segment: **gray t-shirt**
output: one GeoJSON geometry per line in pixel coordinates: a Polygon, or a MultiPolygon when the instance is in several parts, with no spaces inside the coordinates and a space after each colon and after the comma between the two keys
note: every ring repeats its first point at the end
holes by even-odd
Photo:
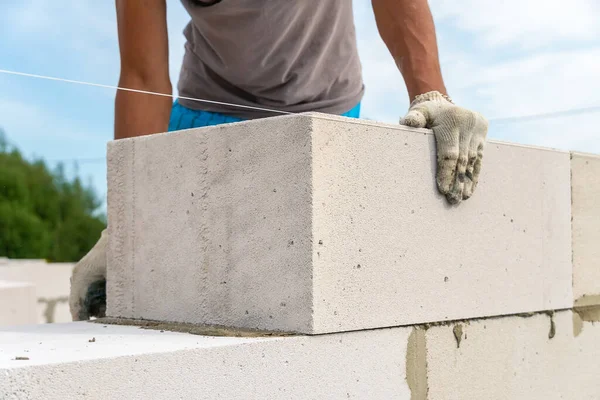
{"type": "MultiPolygon", "coordinates": [[[[350,110],[361,100],[364,93],[361,66],[357,50],[352,4],[352,0],[223,0],[209,6],[194,5],[192,0],[181,0],[192,18],[184,30],[187,41],[178,86],[180,96],[293,112],[315,111],[340,115],[350,110]]],[[[193,109],[219,112],[248,119],[279,115],[267,112],[180,99],[181,105],[193,109]]]]}

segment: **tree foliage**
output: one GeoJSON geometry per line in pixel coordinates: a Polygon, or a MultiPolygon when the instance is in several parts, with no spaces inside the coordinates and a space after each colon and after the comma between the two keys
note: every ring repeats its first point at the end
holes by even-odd
{"type": "Polygon", "coordinates": [[[49,261],[60,262],[78,261],[92,248],[106,225],[106,219],[104,215],[96,213],[102,202],[91,187],[84,186],[79,177],[67,179],[64,172],[64,166],[60,163],[55,170],[50,170],[42,160],[29,161],[15,148],[8,143],[4,134],[0,129],[0,257],[45,259],[49,261]]]}

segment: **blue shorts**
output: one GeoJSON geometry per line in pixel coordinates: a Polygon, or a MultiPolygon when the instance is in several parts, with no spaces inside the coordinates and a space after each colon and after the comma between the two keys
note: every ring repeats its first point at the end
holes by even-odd
{"type": "MultiPolygon", "coordinates": [[[[172,108],[169,125],[169,131],[173,131],[194,128],[230,123],[243,121],[243,119],[218,113],[199,110],[193,110],[183,106],[176,100],[174,101],[172,108]]],[[[359,118],[360,114],[360,107],[361,103],[359,102],[353,109],[341,115],[346,117],[355,118],[359,118]]]]}

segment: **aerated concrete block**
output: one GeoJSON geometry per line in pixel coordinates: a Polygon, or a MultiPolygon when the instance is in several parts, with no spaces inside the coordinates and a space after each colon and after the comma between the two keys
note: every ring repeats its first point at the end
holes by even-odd
{"type": "Polygon", "coordinates": [[[561,311],[552,316],[540,314],[529,317],[505,317],[431,328],[426,332],[413,333],[413,337],[425,337],[421,341],[422,346],[415,353],[416,365],[426,360],[426,372],[416,376],[420,380],[412,383],[413,388],[417,385],[428,389],[428,396],[415,398],[433,400],[491,399],[497,400],[600,399],[600,346],[600,324],[583,321],[579,315],[570,311],[561,311]]]}
{"type": "Polygon", "coordinates": [[[600,399],[600,346],[600,325],[585,321],[571,311],[560,311],[552,316],[541,314],[525,317],[505,317],[440,325],[432,327],[405,327],[311,336],[267,337],[216,337],[172,332],[86,322],[38,325],[33,327],[0,329],[0,399],[42,399],[46,400],[97,399],[266,399],[278,400],[337,399],[455,400],[472,399],[517,400],[600,399]]]}
{"type": "Polygon", "coordinates": [[[289,400],[326,399],[330,400],[365,399],[410,399],[410,391],[405,376],[408,329],[396,329],[317,336],[262,338],[214,337],[140,329],[136,327],[104,325],[88,322],[47,324],[25,329],[0,330],[0,398],[4,400],[19,399],[67,400],[82,399],[151,399],[172,400],[187,399],[210,400],[217,399],[240,400],[256,399],[289,400]]]}
{"type": "Polygon", "coordinates": [[[577,153],[573,153],[571,162],[572,172],[572,195],[573,199],[572,208],[573,248],[573,289],[576,306],[600,305],[600,156],[596,155],[577,153]]]}
{"type": "Polygon", "coordinates": [[[134,138],[108,143],[108,202],[109,236],[107,298],[108,316],[210,324],[314,334],[566,308],[573,306],[570,220],[570,160],[567,152],[492,142],[487,144],[480,183],[472,199],[451,207],[437,191],[435,180],[435,139],[429,131],[319,114],[306,114],[280,117],[134,138]]]}
{"type": "Polygon", "coordinates": [[[4,262],[0,262],[0,280],[30,282],[35,286],[35,293],[37,297],[37,320],[40,323],[69,322],[73,320],[69,310],[68,299],[70,288],[70,279],[75,263],[48,263],[44,260],[10,260],[6,259],[4,262]]]}
{"type": "Polygon", "coordinates": [[[32,284],[28,282],[24,282],[6,281],[0,280],[0,326],[6,326],[32,324],[37,324],[36,305],[36,287],[32,284]]]}

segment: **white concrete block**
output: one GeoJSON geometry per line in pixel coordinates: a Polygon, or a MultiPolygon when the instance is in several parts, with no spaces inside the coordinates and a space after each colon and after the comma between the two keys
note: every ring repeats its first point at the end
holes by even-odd
{"type": "Polygon", "coordinates": [[[427,332],[424,348],[418,357],[426,358],[427,376],[421,375],[420,384],[428,387],[428,400],[492,399],[497,400],[535,400],[564,399],[593,400],[600,399],[600,325],[581,321],[578,315],[568,311],[556,313],[552,318],[547,315],[537,315],[529,318],[511,317],[468,322],[457,325],[431,328],[427,332]]]}
{"type": "Polygon", "coordinates": [[[4,281],[0,280],[0,326],[31,324],[37,322],[36,303],[36,289],[33,284],[26,282],[20,282],[4,281]]]}
{"type": "Polygon", "coordinates": [[[600,325],[584,321],[570,311],[561,311],[552,316],[540,314],[529,317],[504,317],[448,324],[429,328],[415,327],[394,328],[311,336],[273,337],[227,337],[205,336],[83,322],[0,329],[0,399],[25,399],[66,400],[83,398],[94,399],[270,399],[342,399],[459,400],[467,399],[526,400],[572,399],[593,400],[600,398],[600,346],[600,325]]]}
{"type": "Polygon", "coordinates": [[[68,295],[70,290],[70,279],[75,263],[48,263],[43,260],[14,260],[10,259],[5,263],[0,265],[0,279],[12,281],[26,281],[31,282],[37,287],[38,295],[44,298],[53,298],[68,295]]]}
{"type": "Polygon", "coordinates": [[[452,208],[437,191],[435,183],[435,140],[429,131],[316,114],[279,117],[123,140],[109,143],[108,200],[110,247],[108,254],[108,314],[112,316],[301,332],[313,334],[565,308],[573,305],[570,222],[570,153],[492,142],[487,145],[480,184],[473,198],[452,208]]]}
{"type": "Polygon", "coordinates": [[[572,172],[572,195],[573,199],[572,208],[573,252],[573,289],[576,306],[600,305],[600,156],[596,155],[577,153],[573,153],[571,162],[572,172]]]}
{"type": "Polygon", "coordinates": [[[410,392],[405,377],[406,342],[410,329],[401,329],[318,336],[263,338],[210,337],[118,326],[107,326],[86,322],[49,324],[21,329],[0,330],[0,398],[8,400],[19,399],[67,400],[76,399],[208,399],[246,400],[251,399],[287,400],[328,399],[410,399],[410,392]]]}
{"type": "Polygon", "coordinates": [[[37,320],[39,323],[58,322],[70,322],[72,319],[68,307],[68,298],[70,291],[70,279],[74,263],[48,263],[44,260],[21,260],[5,259],[0,265],[0,280],[26,282],[30,282],[36,287],[37,301],[37,320]]]}

